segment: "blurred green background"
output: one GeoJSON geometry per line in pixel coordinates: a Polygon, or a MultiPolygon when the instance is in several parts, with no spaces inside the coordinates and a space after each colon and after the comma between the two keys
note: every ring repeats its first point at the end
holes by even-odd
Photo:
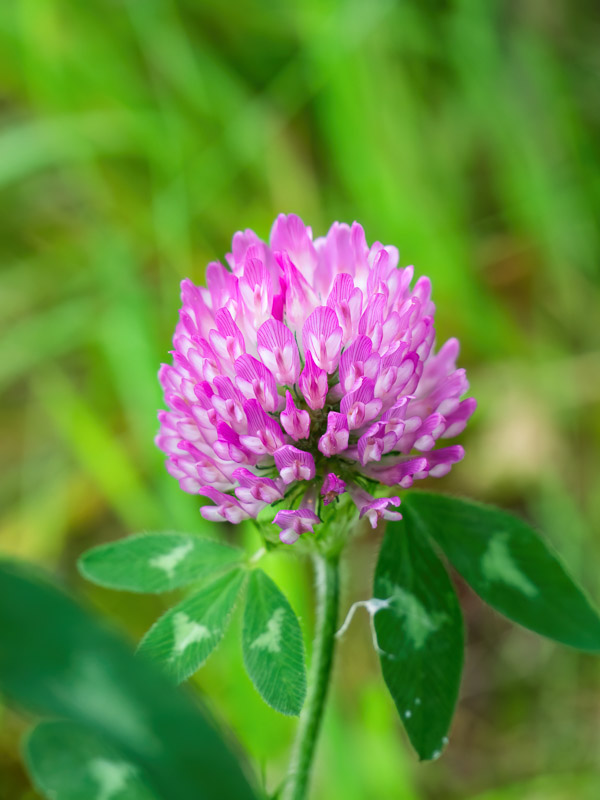
{"type": "MultiPolygon", "coordinates": [[[[250,226],[266,237],[276,213],[295,211],[321,235],[334,219],[363,222],[368,238],[399,245],[402,262],[433,278],[439,339],[457,334],[479,409],[463,438],[468,457],[436,488],[502,504],[531,519],[560,550],[572,572],[600,599],[600,462],[600,233],[596,218],[600,207],[600,10],[595,0],[438,0],[413,2],[313,0],[291,3],[173,0],[21,0],[0,5],[0,465],[0,549],[48,566],[131,635],[139,638],[166,603],[85,586],[73,566],[82,549],[139,530],[206,530],[197,499],[183,494],[164,470],[153,440],[161,398],[155,372],[170,347],[181,277],[202,281],[205,264],[227,253],[233,231],[250,226]]],[[[460,584],[470,641],[461,699],[448,750],[439,762],[420,766],[409,751],[372,654],[367,619],[359,615],[339,647],[333,692],[320,749],[314,791],[315,800],[575,800],[600,797],[600,663],[505,623],[460,584]]],[[[242,669],[237,619],[223,645],[194,679],[265,772],[271,787],[282,777],[294,724],[264,706],[242,669]]],[[[35,798],[17,754],[24,718],[0,709],[0,798],[35,798]]],[[[366,531],[353,545],[345,566],[344,607],[368,596],[379,536],[366,531]]],[[[306,565],[281,556],[268,565],[310,631],[312,578],[306,565]]],[[[249,531],[221,530],[222,535],[254,542],[249,531]]]]}

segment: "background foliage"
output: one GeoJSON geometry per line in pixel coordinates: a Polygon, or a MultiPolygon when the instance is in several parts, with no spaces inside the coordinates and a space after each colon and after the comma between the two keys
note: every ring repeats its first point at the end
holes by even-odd
{"type": "MultiPolygon", "coordinates": [[[[402,262],[433,278],[440,338],[458,334],[479,410],[464,437],[468,456],[438,488],[509,506],[542,528],[595,597],[600,597],[599,571],[600,295],[598,42],[600,18],[594,1],[468,0],[414,2],[314,0],[293,4],[242,0],[233,6],[209,0],[91,0],[86,3],[24,1],[0,4],[0,377],[1,549],[50,566],[137,639],[163,609],[163,599],[132,597],[83,585],[73,566],[81,550],[136,530],[206,530],[196,499],[183,495],[165,472],[152,440],[161,399],[155,372],[169,349],[181,277],[201,280],[206,262],[227,252],[232,232],[249,225],[265,236],[278,211],[296,211],[321,235],[334,219],[362,221],[369,239],[399,244],[402,262]]],[[[528,800],[599,796],[600,680],[597,661],[551,644],[500,620],[459,583],[467,619],[469,644],[462,698],[444,759],[421,768],[409,753],[378,670],[365,617],[354,623],[339,649],[334,689],[317,766],[315,798],[402,800],[528,800]]],[[[266,708],[243,671],[239,611],[221,649],[194,678],[258,763],[267,763],[270,783],[282,775],[294,722],[266,708]]],[[[24,720],[5,708],[0,711],[0,798],[34,798],[17,753],[24,720]]],[[[379,537],[367,532],[354,544],[346,566],[343,606],[368,596],[379,537]]],[[[311,620],[309,570],[282,556],[266,563],[308,628],[311,620]]],[[[251,530],[221,530],[224,540],[253,542],[251,530]]]]}

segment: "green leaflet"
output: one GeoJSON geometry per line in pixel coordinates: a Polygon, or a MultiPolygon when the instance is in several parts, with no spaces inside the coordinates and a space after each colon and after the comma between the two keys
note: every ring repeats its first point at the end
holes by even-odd
{"type": "Polygon", "coordinates": [[[306,678],[303,641],[299,622],[287,599],[272,580],[260,568],[251,572],[245,606],[242,642],[245,667],[258,692],[269,705],[283,714],[296,715],[301,711],[306,692],[306,678]]]}
{"type": "Polygon", "coordinates": [[[84,577],[100,585],[115,589],[146,593],[160,593],[190,584],[201,579],[235,567],[244,557],[243,551],[211,540],[192,535],[169,533],[150,533],[131,536],[118,541],[95,547],[84,554],[79,561],[79,569],[84,577]]]}
{"type": "Polygon", "coordinates": [[[206,586],[166,612],[150,629],[140,643],[139,652],[161,664],[166,671],[179,683],[197,671],[220,641],[225,631],[240,591],[247,576],[245,571],[237,569],[227,573],[206,586]]]}
{"type": "Polygon", "coordinates": [[[25,759],[35,785],[49,800],[158,800],[158,796],[150,790],[141,776],[139,768],[112,746],[108,745],[99,737],[80,725],[67,721],[53,721],[40,723],[28,736],[25,749],[25,759]]]}
{"type": "Polygon", "coordinates": [[[376,569],[374,585],[375,611],[374,621],[383,675],[413,746],[421,759],[436,759],[447,742],[447,735],[456,703],[462,669],[464,644],[462,616],[456,595],[444,567],[426,540],[411,522],[388,522],[376,569]]]}
{"type": "Polygon", "coordinates": [[[538,633],[560,642],[583,650],[600,651],[600,618],[579,587],[569,576],[558,559],[533,529],[523,521],[500,509],[441,495],[420,492],[410,494],[403,503],[403,514],[408,523],[436,540],[453,566],[482,598],[494,608],[512,620],[538,633]]]}
{"type": "Polygon", "coordinates": [[[245,771],[220,737],[214,724],[188,694],[177,689],[152,665],[134,656],[124,641],[34,570],[17,563],[0,561],[0,690],[11,701],[37,714],[59,717],[85,729],[115,751],[115,758],[136,766],[151,791],[162,800],[222,800],[230,797],[239,800],[252,800],[255,796],[244,776],[245,771]]]}

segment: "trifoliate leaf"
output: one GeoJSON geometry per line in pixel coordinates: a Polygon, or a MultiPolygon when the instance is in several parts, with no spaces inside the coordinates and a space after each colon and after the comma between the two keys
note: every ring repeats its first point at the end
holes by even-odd
{"type": "Polygon", "coordinates": [[[410,522],[390,522],[387,526],[375,573],[374,596],[376,600],[374,621],[383,676],[396,705],[403,724],[420,759],[436,759],[444,748],[458,694],[463,662],[463,625],[458,599],[444,567],[426,539],[410,522]]]}
{"type": "Polygon", "coordinates": [[[251,572],[246,600],[243,628],[243,655],[246,669],[257,690],[269,705],[283,714],[296,715],[300,713],[306,693],[306,681],[303,639],[298,619],[286,598],[273,581],[260,568],[251,572]]]}
{"type": "Polygon", "coordinates": [[[434,538],[458,572],[487,603],[512,620],[542,635],[582,650],[600,651],[600,617],[578,586],[568,575],[557,557],[532,528],[520,519],[497,508],[440,495],[419,492],[410,495],[403,503],[403,512],[421,532],[434,538]]]}
{"type": "Polygon", "coordinates": [[[133,654],[127,643],[30,567],[0,560],[0,690],[4,697],[38,715],[49,715],[70,721],[88,730],[122,755],[124,761],[140,768],[140,778],[147,779],[150,790],[163,800],[220,800],[231,797],[237,800],[250,800],[255,796],[246,779],[247,767],[240,764],[240,751],[234,756],[202,709],[200,701],[177,689],[156,668],[133,654]]]}
{"type": "Polygon", "coordinates": [[[238,596],[247,575],[243,570],[237,569],[224,575],[169,610],[158,620],[143,638],[139,647],[139,652],[161,664],[166,671],[179,683],[197,671],[220,641],[225,631],[238,596]]]}
{"type": "Polygon", "coordinates": [[[174,589],[233,568],[245,557],[243,551],[211,540],[191,535],[168,533],[150,533],[131,536],[118,541],[98,546],[83,554],[79,561],[79,569],[84,577],[102,586],[119,590],[147,593],[158,593],[174,589]]]}

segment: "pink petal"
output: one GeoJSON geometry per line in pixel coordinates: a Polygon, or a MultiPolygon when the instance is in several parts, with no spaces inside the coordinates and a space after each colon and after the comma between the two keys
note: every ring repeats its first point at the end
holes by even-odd
{"type": "Polygon", "coordinates": [[[317,410],[323,408],[328,391],[328,383],[326,371],[317,367],[309,350],[306,354],[306,363],[299,380],[299,387],[302,394],[307,403],[312,409],[317,410]]]}
{"type": "Polygon", "coordinates": [[[371,379],[365,378],[358,389],[343,397],[340,406],[341,413],[347,415],[350,430],[358,429],[372,420],[380,413],[382,406],[382,401],[378,399],[374,399],[374,383],[371,379]]]}
{"type": "Polygon", "coordinates": [[[251,502],[254,500],[269,504],[276,502],[283,498],[282,485],[278,482],[269,478],[254,474],[244,468],[240,468],[233,471],[233,476],[241,486],[235,489],[236,496],[242,501],[251,502]]]}
{"type": "Polygon", "coordinates": [[[287,326],[274,319],[269,319],[262,324],[257,333],[258,353],[263,363],[271,372],[278,383],[292,385],[297,381],[300,370],[300,364],[297,346],[293,334],[287,326]]]}
{"type": "Polygon", "coordinates": [[[306,320],[302,330],[302,341],[305,354],[310,351],[317,366],[329,373],[334,372],[338,365],[342,338],[342,330],[338,323],[337,317],[334,310],[325,306],[320,306],[314,310],[306,320]]]}
{"type": "Polygon", "coordinates": [[[239,281],[239,290],[245,305],[246,310],[255,329],[270,316],[273,296],[271,279],[269,273],[262,261],[257,258],[247,258],[245,262],[243,276],[239,281]]]}
{"type": "Polygon", "coordinates": [[[270,239],[271,246],[274,251],[285,251],[295,266],[307,281],[312,282],[318,259],[312,240],[312,233],[310,228],[306,226],[298,216],[294,214],[287,215],[280,214],[275,221],[271,232],[270,239]]]}
{"type": "Polygon", "coordinates": [[[265,411],[270,412],[276,411],[280,402],[277,392],[277,386],[273,375],[262,363],[252,356],[245,354],[235,361],[235,371],[237,376],[236,383],[241,392],[248,398],[256,398],[265,411]]]}
{"type": "Polygon", "coordinates": [[[283,510],[278,512],[274,519],[274,524],[279,525],[282,529],[280,536],[281,541],[287,544],[293,544],[304,533],[308,532],[313,533],[313,527],[320,522],[319,518],[311,509],[305,508],[300,508],[296,510],[283,510]]]}
{"type": "Polygon", "coordinates": [[[332,411],[328,413],[327,429],[325,434],[319,439],[318,446],[319,451],[328,458],[347,449],[349,438],[349,432],[348,421],[346,415],[332,411]]]}
{"type": "Polygon", "coordinates": [[[310,431],[310,414],[305,410],[298,410],[291,394],[288,390],[286,393],[286,406],[280,415],[281,424],[288,435],[297,441],[303,438],[308,438],[310,431]]]}
{"type": "Polygon", "coordinates": [[[321,494],[324,499],[324,505],[327,505],[334,501],[338,496],[346,491],[346,482],[334,473],[330,472],[326,477],[321,488],[321,494]]]}
{"type": "Polygon", "coordinates": [[[287,484],[301,480],[311,480],[315,474],[315,465],[313,456],[307,452],[290,445],[284,445],[277,450],[274,454],[275,463],[282,479],[287,484]]]}
{"type": "Polygon", "coordinates": [[[264,412],[258,401],[254,400],[244,401],[244,410],[247,421],[247,434],[240,435],[240,443],[249,451],[257,455],[272,454],[285,443],[282,430],[275,420],[264,412]]]}

